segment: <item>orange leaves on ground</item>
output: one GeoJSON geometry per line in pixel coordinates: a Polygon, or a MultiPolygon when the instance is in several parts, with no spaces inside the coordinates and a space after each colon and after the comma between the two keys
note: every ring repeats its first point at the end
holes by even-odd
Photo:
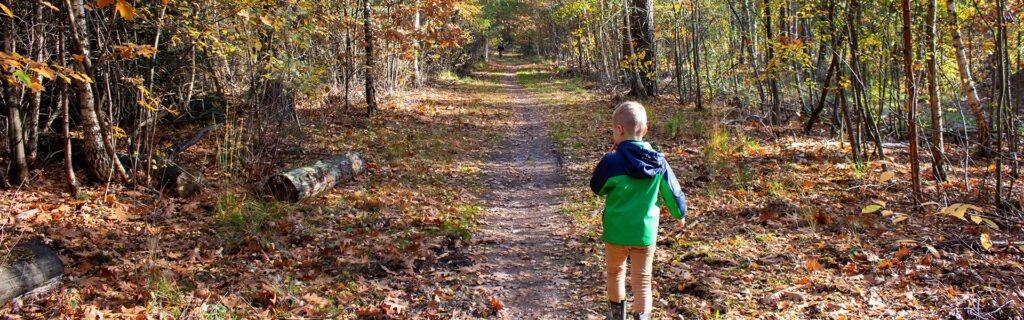
{"type": "Polygon", "coordinates": [[[909,251],[906,246],[900,246],[900,248],[897,252],[895,257],[897,258],[895,259],[902,259],[909,256],[910,255],[909,251]]]}
{"type": "Polygon", "coordinates": [[[493,296],[490,297],[486,299],[488,306],[488,307],[495,311],[499,311],[503,309],[504,307],[503,303],[500,300],[493,296]]]}
{"type": "Polygon", "coordinates": [[[323,308],[329,304],[328,300],[314,293],[310,293],[303,296],[303,300],[307,302],[318,307],[323,308]]]}
{"type": "Polygon", "coordinates": [[[814,271],[821,270],[822,266],[820,262],[819,262],[817,258],[810,258],[812,259],[808,259],[805,263],[805,268],[810,271],[814,271]]]}
{"type": "Polygon", "coordinates": [[[408,305],[399,301],[394,298],[386,298],[380,305],[380,309],[383,310],[383,313],[388,316],[394,316],[403,314],[408,310],[408,305]]]}

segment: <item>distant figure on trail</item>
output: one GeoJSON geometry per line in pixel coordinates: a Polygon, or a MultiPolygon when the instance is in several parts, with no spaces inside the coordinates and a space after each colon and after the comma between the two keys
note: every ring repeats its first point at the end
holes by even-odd
{"type": "Polygon", "coordinates": [[[651,282],[661,205],[666,206],[671,215],[679,220],[679,227],[685,226],[686,205],[685,198],[673,171],[662,154],[653,150],[650,144],[643,141],[648,129],[645,108],[637,102],[625,102],[616,107],[612,117],[614,146],[597,164],[590,182],[590,189],[600,196],[607,196],[602,219],[604,230],[602,237],[606,247],[606,286],[610,309],[607,314],[607,319],[626,320],[626,303],[625,278],[627,257],[630,263],[631,283],[634,298],[632,311],[635,319],[650,319],[653,303],[651,282]]]}
{"type": "Polygon", "coordinates": [[[501,58],[503,57],[503,53],[505,50],[505,44],[500,42],[497,48],[499,53],[499,58],[501,58]]]}

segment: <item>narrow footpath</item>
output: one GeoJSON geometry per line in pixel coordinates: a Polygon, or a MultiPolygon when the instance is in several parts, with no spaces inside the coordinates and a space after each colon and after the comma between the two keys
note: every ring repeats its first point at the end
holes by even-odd
{"type": "Polygon", "coordinates": [[[580,291],[569,279],[575,260],[567,244],[571,219],[560,212],[561,196],[558,189],[566,182],[559,170],[559,163],[542,116],[543,108],[516,80],[516,66],[503,66],[494,72],[503,72],[503,84],[513,116],[509,121],[505,140],[501,144],[499,152],[486,167],[487,181],[492,190],[484,196],[485,211],[473,249],[482,259],[479,265],[482,285],[505,306],[498,316],[505,319],[585,319],[594,315],[581,298],[580,291]]]}

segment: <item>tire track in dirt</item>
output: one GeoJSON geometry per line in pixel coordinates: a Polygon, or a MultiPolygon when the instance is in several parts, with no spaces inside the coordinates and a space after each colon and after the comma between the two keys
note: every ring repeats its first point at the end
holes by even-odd
{"type": "Polygon", "coordinates": [[[488,163],[485,170],[491,190],[483,196],[485,212],[481,220],[473,251],[481,258],[476,267],[479,271],[482,288],[505,304],[498,316],[505,319],[584,319],[594,315],[584,297],[582,289],[571,281],[579,256],[568,247],[571,225],[570,218],[560,212],[562,197],[560,190],[566,180],[560,172],[554,144],[550,140],[543,116],[543,106],[517,82],[515,72],[518,66],[503,66],[496,71],[504,73],[502,83],[508,96],[508,107],[512,115],[498,153],[488,163]]]}

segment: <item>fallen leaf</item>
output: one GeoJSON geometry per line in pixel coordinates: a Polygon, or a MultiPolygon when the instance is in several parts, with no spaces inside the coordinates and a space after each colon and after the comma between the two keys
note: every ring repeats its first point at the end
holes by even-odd
{"type": "Polygon", "coordinates": [[[809,270],[810,271],[814,271],[822,269],[822,265],[819,263],[817,258],[813,258],[808,260],[805,262],[805,268],[809,270]]]}
{"type": "Polygon", "coordinates": [[[980,241],[981,245],[985,250],[989,250],[992,248],[993,244],[992,244],[990,236],[987,234],[981,234],[980,237],[980,241]]]}
{"type": "Polygon", "coordinates": [[[488,306],[493,310],[496,311],[501,311],[504,307],[503,303],[495,297],[492,296],[488,298],[487,299],[488,306]]]}

